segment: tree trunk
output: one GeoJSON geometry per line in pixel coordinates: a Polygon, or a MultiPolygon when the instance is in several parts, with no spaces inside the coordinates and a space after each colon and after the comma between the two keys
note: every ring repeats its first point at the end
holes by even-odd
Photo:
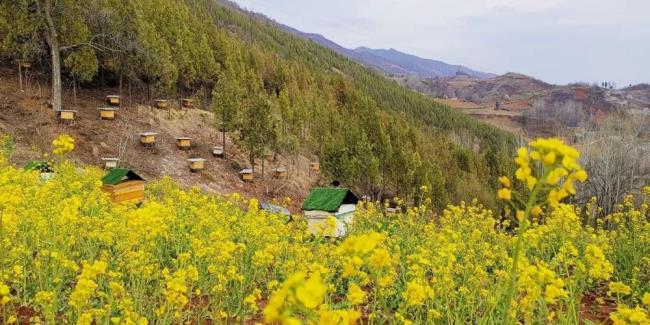
{"type": "MultiPolygon", "coordinates": [[[[51,15],[52,10],[51,1],[49,0],[44,0],[44,8],[38,8],[44,16],[47,29],[46,29],[45,34],[46,40],[50,48],[52,72],[52,76],[51,84],[52,88],[51,101],[52,108],[56,111],[61,110],[62,103],[61,64],[61,53],[58,34],[51,15]]],[[[40,1],[36,1],[37,5],[41,2],[40,1]]]]}
{"type": "Polygon", "coordinates": [[[250,165],[251,163],[251,168],[254,175],[255,169],[255,165],[254,158],[253,149],[251,149],[249,159],[250,165]]]}
{"type": "Polygon", "coordinates": [[[23,86],[22,69],[22,64],[19,60],[18,65],[19,79],[20,91],[23,91],[23,86]]]}
{"type": "Polygon", "coordinates": [[[222,140],[223,158],[227,157],[226,156],[226,134],[225,127],[223,127],[222,132],[222,140]]]}

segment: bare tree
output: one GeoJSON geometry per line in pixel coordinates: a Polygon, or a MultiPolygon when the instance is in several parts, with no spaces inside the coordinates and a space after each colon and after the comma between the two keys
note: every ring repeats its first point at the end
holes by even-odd
{"type": "Polygon", "coordinates": [[[589,178],[581,190],[581,200],[587,200],[594,196],[598,198],[599,204],[603,209],[604,214],[614,210],[616,205],[625,195],[629,194],[643,186],[650,174],[650,160],[647,152],[650,141],[648,135],[650,131],[650,118],[639,116],[632,117],[621,115],[616,115],[608,118],[598,125],[587,126],[578,141],[582,153],[582,160],[586,170],[589,174],[589,178]]]}

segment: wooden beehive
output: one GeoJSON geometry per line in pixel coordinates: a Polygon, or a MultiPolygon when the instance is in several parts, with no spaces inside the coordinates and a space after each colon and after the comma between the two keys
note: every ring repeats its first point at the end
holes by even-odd
{"type": "Polygon", "coordinates": [[[196,173],[202,171],[205,167],[205,163],[206,159],[200,158],[192,158],[188,159],[190,170],[191,172],[196,173]]]}
{"type": "Polygon", "coordinates": [[[282,168],[277,168],[272,170],[272,172],[273,178],[278,179],[285,179],[288,177],[288,173],[286,168],[284,168],[280,167],[282,168]]]}
{"type": "Polygon", "coordinates": [[[249,168],[245,168],[247,169],[242,169],[239,173],[241,179],[244,181],[250,182],[251,181],[254,179],[253,169],[249,168]]]}
{"type": "Polygon", "coordinates": [[[183,108],[192,108],[193,106],[193,100],[189,98],[185,98],[181,100],[181,104],[183,108]]]}
{"type": "Polygon", "coordinates": [[[120,96],[118,95],[108,95],[107,98],[107,103],[110,105],[115,106],[119,106],[120,104],[120,96]]]}
{"type": "Polygon", "coordinates": [[[223,158],[224,156],[224,150],[223,146],[214,146],[213,149],[212,153],[214,157],[223,158]]]}
{"type": "Polygon", "coordinates": [[[112,168],[102,179],[102,191],[108,195],[111,200],[116,203],[125,202],[135,200],[142,200],[144,197],[145,181],[138,175],[129,169],[119,168],[112,168]]]}
{"type": "Polygon", "coordinates": [[[144,133],[140,133],[140,141],[143,145],[148,146],[152,146],[155,144],[157,133],[151,132],[142,132],[144,133]]]}
{"type": "Polygon", "coordinates": [[[319,172],[320,170],[320,163],[318,162],[311,162],[310,165],[310,170],[315,172],[319,172]]]}
{"type": "Polygon", "coordinates": [[[155,100],[155,106],[160,109],[166,109],[169,105],[169,101],[165,99],[159,99],[155,100]]]}
{"type": "Polygon", "coordinates": [[[58,111],[59,115],[59,119],[63,121],[74,121],[76,117],[77,113],[77,111],[75,110],[60,110],[58,111]]]}
{"type": "Polygon", "coordinates": [[[119,158],[111,157],[103,157],[105,158],[101,158],[105,165],[105,169],[117,168],[115,167],[117,167],[120,160],[119,158]]]}
{"type": "Polygon", "coordinates": [[[192,138],[188,137],[178,137],[176,138],[177,142],[177,147],[182,150],[187,150],[191,149],[191,145],[192,138]]]}
{"type": "Polygon", "coordinates": [[[30,62],[27,60],[22,59],[18,61],[19,66],[23,69],[27,69],[31,68],[31,62],[30,62]]]}
{"type": "Polygon", "coordinates": [[[114,107],[100,107],[99,109],[98,107],[99,113],[99,117],[104,120],[112,120],[115,118],[118,108],[114,107]]]}

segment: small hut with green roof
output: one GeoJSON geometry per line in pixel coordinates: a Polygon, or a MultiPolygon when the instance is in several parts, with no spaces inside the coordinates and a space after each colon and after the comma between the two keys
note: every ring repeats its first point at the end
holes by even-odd
{"type": "Polygon", "coordinates": [[[142,200],[144,196],[145,183],[144,179],[131,170],[123,168],[112,168],[102,179],[102,191],[109,195],[111,200],[116,203],[137,200],[142,200]]]}
{"type": "Polygon", "coordinates": [[[359,199],[351,190],[344,188],[315,188],[310,193],[306,200],[303,202],[302,209],[308,224],[308,229],[314,234],[323,234],[335,237],[339,237],[344,236],[347,232],[348,225],[352,223],[354,212],[359,199]],[[323,233],[324,229],[328,228],[326,222],[329,217],[334,217],[336,221],[336,226],[333,233],[323,233]]]}

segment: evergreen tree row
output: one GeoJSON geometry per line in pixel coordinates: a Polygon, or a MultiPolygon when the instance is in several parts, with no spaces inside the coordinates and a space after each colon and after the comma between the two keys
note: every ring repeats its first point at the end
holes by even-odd
{"type": "Polygon", "coordinates": [[[0,58],[7,64],[14,64],[18,60],[30,60],[38,68],[51,74],[53,91],[52,106],[61,109],[61,80],[71,80],[89,88],[96,85],[100,75],[122,89],[125,82],[146,90],[148,98],[173,96],[190,93],[215,112],[215,132],[230,133],[241,148],[249,153],[251,161],[269,152],[285,155],[314,154],[319,156],[326,179],[335,179],[377,199],[397,195],[415,200],[422,199],[421,185],[427,186],[428,194],[439,207],[456,200],[478,197],[483,202],[492,202],[496,176],[508,173],[510,151],[514,144],[513,137],[469,118],[420,94],[406,90],[372,70],[349,60],[315,43],[293,36],[279,28],[272,21],[211,0],[7,0],[0,3],[0,58]]]}

